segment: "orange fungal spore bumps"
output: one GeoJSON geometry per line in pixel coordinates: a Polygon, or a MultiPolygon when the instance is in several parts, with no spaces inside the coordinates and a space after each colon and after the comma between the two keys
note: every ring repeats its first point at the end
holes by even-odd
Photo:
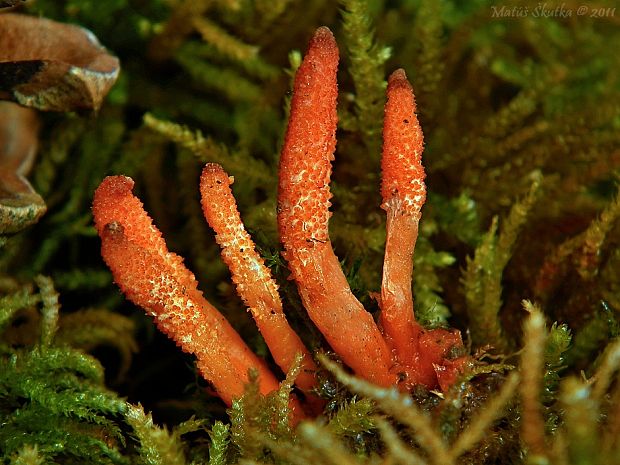
{"type": "MultiPolygon", "coordinates": [[[[284,254],[306,311],[332,348],[357,375],[383,386],[396,385],[405,391],[418,384],[446,390],[469,364],[469,357],[457,357],[463,348],[460,332],[446,329],[427,330],[415,321],[411,284],[413,269],[412,261],[421,213],[426,194],[422,164],[423,136],[417,117],[413,92],[403,70],[396,70],[389,78],[384,122],[382,164],[382,208],[387,212],[387,234],[380,303],[381,313],[379,326],[351,291],[328,236],[331,194],[329,186],[336,144],[338,47],[330,30],[324,27],[317,29],[295,79],[289,122],[280,159],[278,195],[278,228],[284,254]]],[[[102,254],[117,283],[126,296],[153,316],[157,325],[185,351],[196,355],[198,368],[227,404],[242,395],[249,369],[258,370],[261,393],[274,391],[279,383],[262,360],[252,353],[226,319],[204,298],[193,275],[177,255],[169,252],[161,235],[132,192],[133,181],[125,176],[106,177],[95,193],[93,209],[96,227],[102,241],[102,254]]],[[[219,165],[210,163],[204,168],[200,183],[203,212],[213,231],[238,292],[252,314],[276,362],[285,371],[290,370],[298,353],[302,355],[302,372],[296,380],[312,410],[321,405],[313,396],[316,367],[308,350],[286,320],[276,284],[256,249],[242,222],[230,187],[233,181],[219,165]]],[[[304,416],[296,399],[292,398],[293,424],[304,416]]]]}

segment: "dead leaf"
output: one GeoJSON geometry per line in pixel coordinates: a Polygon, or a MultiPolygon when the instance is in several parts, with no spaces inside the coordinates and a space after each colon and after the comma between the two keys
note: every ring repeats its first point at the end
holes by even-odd
{"type": "Polygon", "coordinates": [[[120,69],[119,60],[107,52],[90,31],[77,26],[60,23],[43,18],[11,13],[0,14],[0,99],[16,101],[23,105],[43,110],[62,111],[69,111],[77,109],[92,109],[97,110],[118,76],[120,69]]]}
{"type": "Polygon", "coordinates": [[[39,124],[37,112],[32,109],[23,107],[11,102],[0,102],[0,234],[15,233],[36,222],[46,210],[46,206],[42,198],[34,190],[25,177],[32,167],[38,146],[38,136],[39,124]]]}
{"type": "Polygon", "coordinates": [[[26,1],[24,0],[0,0],[0,8],[5,8],[12,7],[16,5],[21,2],[26,1]]]}

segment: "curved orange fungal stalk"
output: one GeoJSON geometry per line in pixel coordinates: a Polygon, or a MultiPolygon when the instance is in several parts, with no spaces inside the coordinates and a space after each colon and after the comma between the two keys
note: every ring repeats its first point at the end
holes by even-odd
{"type": "Polygon", "coordinates": [[[337,114],[336,110],[338,50],[334,37],[328,28],[322,27],[315,32],[303,61],[296,74],[288,126],[281,155],[278,198],[278,222],[280,238],[284,247],[284,254],[308,314],[332,347],[356,373],[379,385],[396,384],[396,375],[390,372],[392,361],[389,349],[371,316],[352,293],[331,246],[328,233],[331,163],[336,143],[337,114]]]}
{"type": "Polygon", "coordinates": [[[220,245],[222,258],[230,270],[239,295],[248,307],[276,362],[284,372],[289,372],[298,353],[303,355],[302,370],[296,380],[296,384],[307,393],[316,385],[315,373],[317,368],[310,354],[299,337],[289,325],[284,314],[281,301],[276,284],[255,247],[241,220],[230,186],[234,181],[218,164],[208,163],[203,170],[200,182],[201,199],[204,215],[212,229],[216,232],[216,241],[220,245]]]}
{"type": "Polygon", "coordinates": [[[460,332],[443,329],[426,330],[415,321],[412,290],[413,258],[422,207],[426,199],[425,174],[421,159],[423,148],[423,135],[416,113],[414,94],[404,71],[400,68],[389,77],[384,119],[382,165],[382,208],[387,212],[386,241],[381,296],[381,322],[386,339],[395,350],[398,361],[402,364],[407,376],[405,385],[410,386],[421,383],[429,387],[438,386],[445,391],[456,379],[469,360],[465,357],[449,360],[450,349],[463,347],[460,332]]]}
{"type": "Polygon", "coordinates": [[[133,182],[130,178],[122,176],[106,177],[94,194],[93,211],[96,228],[102,240],[102,256],[112,272],[115,281],[130,300],[145,309],[155,320],[158,327],[171,338],[185,351],[196,355],[198,368],[203,376],[213,384],[220,397],[229,405],[244,392],[244,384],[248,382],[248,369],[258,369],[260,391],[265,394],[278,388],[278,382],[262,361],[252,353],[237,333],[223,316],[206,300],[198,289],[195,277],[183,264],[182,258],[168,251],[162,236],[144,210],[141,201],[132,195],[133,182]]]}

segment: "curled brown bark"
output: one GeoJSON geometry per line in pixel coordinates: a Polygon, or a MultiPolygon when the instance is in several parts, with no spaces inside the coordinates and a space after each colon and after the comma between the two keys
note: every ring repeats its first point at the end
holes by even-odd
{"type": "Polygon", "coordinates": [[[69,111],[77,109],[98,109],[118,76],[120,68],[118,59],[107,52],[89,30],[73,25],[63,24],[43,18],[8,13],[0,15],[0,99],[13,100],[23,105],[43,110],[62,111],[69,111]]]}
{"type": "Polygon", "coordinates": [[[36,110],[22,107],[12,102],[0,102],[0,234],[15,233],[36,222],[46,210],[46,206],[42,198],[34,190],[25,177],[32,165],[38,146],[38,134],[39,124],[36,110]]]}

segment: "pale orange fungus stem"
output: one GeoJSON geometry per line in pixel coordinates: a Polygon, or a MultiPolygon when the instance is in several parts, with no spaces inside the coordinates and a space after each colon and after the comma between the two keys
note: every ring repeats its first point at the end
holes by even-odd
{"type": "Polygon", "coordinates": [[[314,34],[305,57],[296,75],[288,126],[281,156],[278,199],[278,221],[280,237],[285,249],[284,254],[304,304],[311,318],[333,348],[356,373],[379,385],[396,384],[396,375],[390,372],[392,361],[389,349],[371,316],[352,293],[332,248],[328,233],[331,163],[336,143],[337,114],[336,110],[338,50],[334,37],[329,29],[321,27],[314,34]]]}
{"type": "Polygon", "coordinates": [[[248,382],[248,369],[258,369],[260,390],[264,395],[278,388],[278,382],[262,361],[254,355],[224,317],[206,300],[198,289],[195,277],[183,264],[182,258],[168,251],[162,236],[144,210],[141,201],[132,195],[133,182],[129,177],[113,176],[105,179],[95,193],[93,211],[96,228],[102,240],[102,256],[112,272],[115,281],[130,300],[145,309],[155,320],[157,326],[185,351],[197,356],[197,366],[203,376],[214,385],[217,392],[228,405],[243,394],[244,384],[248,382]]]}
{"type": "MultiPolygon", "coordinates": [[[[386,338],[395,351],[400,362],[411,368],[417,366],[418,339],[421,328],[414,318],[412,288],[413,255],[418,233],[418,226],[426,196],[424,180],[425,175],[421,160],[423,149],[423,134],[415,112],[416,108],[412,89],[403,70],[399,69],[390,76],[388,84],[383,133],[382,174],[382,207],[387,213],[387,232],[381,295],[381,322],[386,338]]],[[[432,379],[418,379],[428,385],[433,383],[434,374],[431,368],[429,375],[432,379]]]]}
{"type": "Polygon", "coordinates": [[[317,368],[310,354],[299,337],[289,325],[283,312],[282,304],[276,284],[255,247],[241,220],[230,186],[234,180],[217,164],[208,163],[203,170],[200,183],[201,198],[204,215],[212,229],[216,232],[216,241],[220,245],[222,258],[230,270],[239,295],[248,307],[276,362],[285,373],[290,370],[298,353],[303,355],[302,370],[295,383],[307,393],[316,385],[315,373],[317,368]]]}
{"type": "Polygon", "coordinates": [[[423,328],[415,321],[412,290],[413,258],[422,206],[426,200],[425,175],[421,160],[423,149],[423,134],[416,115],[416,107],[412,89],[403,70],[399,69],[389,76],[384,119],[382,165],[382,207],[387,213],[386,242],[381,297],[381,322],[386,339],[395,352],[406,375],[403,386],[409,388],[417,384],[423,384],[430,388],[440,387],[444,391],[450,387],[469,363],[469,357],[449,358],[452,350],[459,353],[463,346],[460,332],[441,328],[429,330],[423,328]]]}

